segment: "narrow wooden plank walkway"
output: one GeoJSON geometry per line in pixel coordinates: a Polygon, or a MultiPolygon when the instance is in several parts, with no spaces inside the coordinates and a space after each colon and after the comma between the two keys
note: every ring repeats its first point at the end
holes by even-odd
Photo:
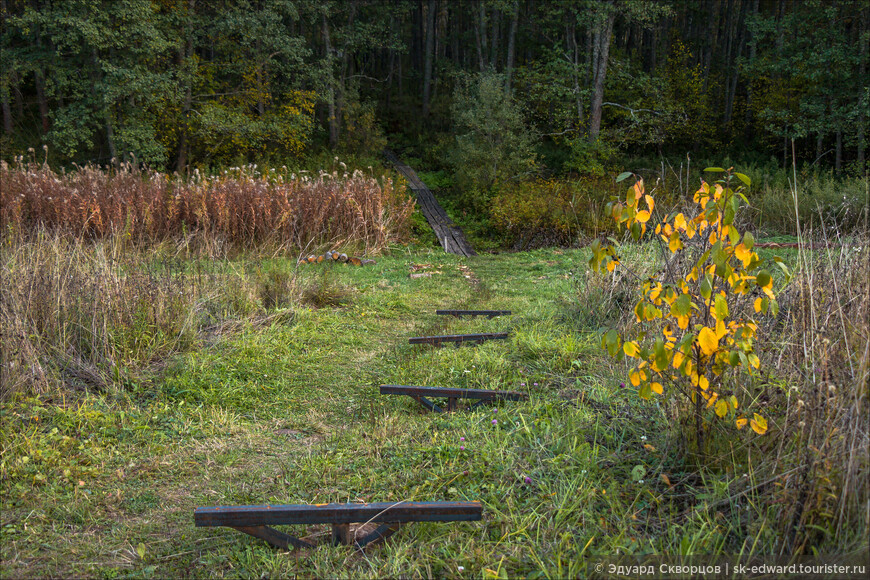
{"type": "Polygon", "coordinates": [[[438,203],[431,191],[419,178],[413,169],[401,162],[393,152],[385,149],[384,154],[387,160],[394,165],[395,169],[405,177],[410,188],[414,193],[423,214],[445,251],[449,253],[464,256],[473,256],[478,255],[466,239],[461,229],[455,226],[444,210],[438,203]]]}

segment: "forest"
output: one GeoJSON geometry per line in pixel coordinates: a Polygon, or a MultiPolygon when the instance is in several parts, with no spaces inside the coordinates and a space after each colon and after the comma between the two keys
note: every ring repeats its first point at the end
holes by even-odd
{"type": "Polygon", "coordinates": [[[870,561],[870,183],[866,153],[870,89],[870,0],[0,0],[0,510],[0,577],[617,578],[665,566],[812,565],[820,577],[865,577],[870,561]],[[469,517],[390,520],[448,505],[469,517]],[[453,251],[435,230],[456,233],[463,252],[453,251]],[[323,520],[359,509],[369,521],[323,520]],[[315,513],[314,519],[279,520],[276,514],[315,513]]]}
{"type": "Polygon", "coordinates": [[[868,5],[867,1],[711,0],[684,1],[598,0],[358,0],[336,1],[286,0],[132,0],[92,1],[2,0],[2,66],[3,158],[47,145],[52,165],[135,161],[158,171],[183,171],[256,161],[290,165],[324,150],[377,156],[382,146],[412,147],[447,164],[453,135],[473,151],[501,135],[505,167],[496,167],[491,175],[472,175],[474,185],[483,187],[533,171],[550,175],[593,172],[618,156],[727,156],[790,165],[792,139],[799,162],[857,176],[866,171],[868,88],[868,5]],[[486,107],[492,109],[494,127],[485,127],[486,107]]]}

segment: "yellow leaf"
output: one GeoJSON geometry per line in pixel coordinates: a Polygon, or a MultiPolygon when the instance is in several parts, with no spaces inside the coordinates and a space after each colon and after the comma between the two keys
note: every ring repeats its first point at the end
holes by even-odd
{"type": "Polygon", "coordinates": [[[630,373],[630,380],[631,384],[635,386],[639,386],[641,381],[641,377],[640,373],[636,370],[635,370],[630,373]]]}
{"type": "Polygon", "coordinates": [[[682,364],[685,356],[681,352],[677,351],[674,354],[672,364],[673,368],[678,369],[682,364]]]}
{"type": "Polygon", "coordinates": [[[653,446],[649,444],[644,444],[643,448],[644,447],[647,450],[651,452],[655,452],[656,450],[657,449],[653,446]]]}
{"type": "Polygon", "coordinates": [[[652,212],[654,208],[654,201],[652,196],[646,194],[645,198],[644,198],[648,206],[650,212],[652,212]]]}
{"type": "Polygon", "coordinates": [[[754,308],[757,313],[760,313],[762,308],[762,297],[757,297],[754,303],[754,308]]]}
{"type": "Polygon", "coordinates": [[[635,200],[639,200],[644,194],[644,186],[643,181],[644,180],[640,179],[634,184],[633,188],[634,192],[635,200]]]}
{"type": "Polygon", "coordinates": [[[751,427],[757,434],[762,435],[766,432],[768,427],[767,422],[765,418],[756,413],[755,413],[753,419],[749,421],[751,427]]]}
{"type": "Polygon", "coordinates": [[[674,232],[670,237],[668,241],[668,245],[669,249],[672,253],[675,253],[684,247],[684,246],[678,232],[674,232]]]}
{"type": "Polygon", "coordinates": [[[678,230],[685,230],[687,223],[685,217],[682,213],[678,213],[674,220],[674,227],[678,230]]]}
{"type": "Polygon", "coordinates": [[[698,336],[698,342],[701,349],[704,354],[709,356],[716,352],[719,340],[714,331],[708,327],[703,327],[698,336]]]}
{"type": "Polygon", "coordinates": [[[663,395],[663,387],[660,383],[656,382],[652,382],[650,386],[651,386],[652,391],[659,395],[663,395]]]}
{"type": "Polygon", "coordinates": [[[758,356],[753,353],[748,353],[747,358],[749,361],[751,366],[757,369],[760,367],[760,360],[758,356]]]}
{"type": "Polygon", "coordinates": [[[723,321],[719,320],[717,323],[715,332],[716,334],[717,340],[720,340],[728,334],[727,330],[723,321]]]}
{"type": "MultiPolygon", "coordinates": [[[[718,398],[718,394],[716,393],[712,393],[707,399],[707,403],[706,408],[709,408],[715,404],[718,398]]],[[[706,394],[705,397],[706,399],[706,394]]]]}
{"type": "Polygon", "coordinates": [[[752,258],[753,254],[750,250],[746,248],[745,244],[741,242],[741,243],[736,246],[735,251],[735,255],[742,263],[744,267],[748,266],[752,258]]]}
{"type": "Polygon", "coordinates": [[[625,342],[623,345],[623,350],[626,356],[632,357],[636,356],[639,350],[638,345],[634,342],[625,342]]]}
{"type": "Polygon", "coordinates": [[[704,391],[706,391],[709,387],[709,381],[706,376],[701,375],[698,380],[698,386],[704,391]]]}
{"type": "Polygon", "coordinates": [[[730,407],[726,401],[720,399],[716,404],[714,410],[717,416],[721,418],[725,416],[728,412],[730,407]]]}
{"type": "Polygon", "coordinates": [[[645,210],[644,210],[637,212],[636,219],[637,221],[643,224],[649,221],[651,215],[649,211],[645,210]]]}
{"type": "Polygon", "coordinates": [[[748,422],[747,418],[741,416],[741,417],[737,418],[736,421],[736,425],[738,429],[742,429],[748,422]]]}
{"type": "Polygon", "coordinates": [[[618,260],[612,260],[608,262],[606,267],[608,272],[613,272],[618,264],[618,260]]]}

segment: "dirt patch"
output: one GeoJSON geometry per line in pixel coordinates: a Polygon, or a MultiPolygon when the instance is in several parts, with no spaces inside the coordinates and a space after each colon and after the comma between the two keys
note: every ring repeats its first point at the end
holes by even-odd
{"type": "Polygon", "coordinates": [[[480,285],[480,280],[477,276],[472,269],[465,265],[459,264],[458,268],[461,274],[474,286],[480,285]]]}

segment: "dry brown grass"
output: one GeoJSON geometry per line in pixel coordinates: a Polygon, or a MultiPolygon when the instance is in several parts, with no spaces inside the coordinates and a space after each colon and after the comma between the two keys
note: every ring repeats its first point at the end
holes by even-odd
{"type": "Polygon", "coordinates": [[[205,234],[208,238],[244,248],[266,245],[298,250],[311,246],[357,245],[374,254],[392,243],[400,241],[407,235],[409,218],[414,206],[413,200],[389,179],[377,180],[358,171],[343,174],[322,172],[317,176],[297,175],[284,170],[261,175],[254,166],[231,169],[218,176],[205,176],[196,172],[187,180],[154,172],[142,172],[130,165],[109,171],[90,166],[82,167],[70,173],[57,173],[47,166],[20,160],[14,165],[0,164],[0,228],[7,232],[28,232],[38,227],[87,239],[102,238],[119,234],[137,242],[152,242],[171,238],[183,239],[192,234],[205,234]]]}
{"type": "Polygon", "coordinates": [[[808,553],[831,538],[851,538],[855,545],[866,547],[870,500],[870,331],[870,251],[867,232],[859,232],[852,242],[820,236],[817,245],[828,245],[813,251],[799,249],[799,264],[796,275],[782,299],[780,335],[770,337],[778,345],[770,361],[785,380],[787,390],[778,397],[785,409],[773,469],[773,473],[786,473],[776,494],[783,507],[780,520],[786,553],[808,553]]]}

